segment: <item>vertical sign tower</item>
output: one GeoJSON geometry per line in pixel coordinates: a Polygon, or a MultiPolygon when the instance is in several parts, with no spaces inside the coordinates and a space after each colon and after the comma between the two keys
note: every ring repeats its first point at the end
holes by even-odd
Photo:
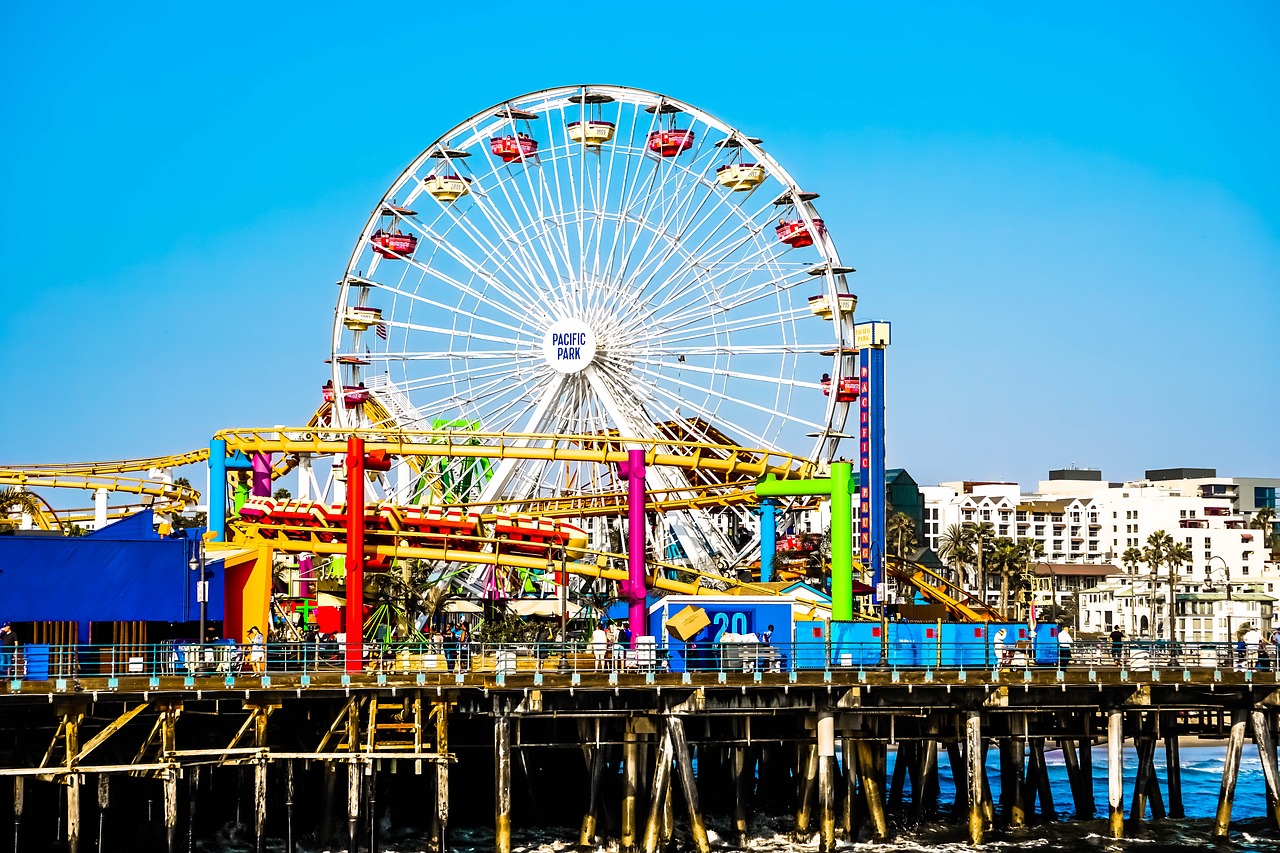
{"type": "Polygon", "coordinates": [[[884,424],[884,352],[890,342],[890,324],[883,321],[870,321],[855,324],[855,344],[859,352],[859,533],[858,540],[859,554],[865,573],[869,568],[874,588],[872,604],[885,604],[886,590],[884,574],[886,531],[885,437],[884,424]]]}

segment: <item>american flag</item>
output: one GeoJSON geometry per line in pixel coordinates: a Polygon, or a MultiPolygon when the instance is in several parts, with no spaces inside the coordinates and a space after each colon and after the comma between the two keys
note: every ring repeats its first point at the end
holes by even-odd
{"type": "Polygon", "coordinates": [[[386,340],[388,337],[388,331],[385,323],[380,322],[376,326],[375,333],[381,339],[386,340]]]}

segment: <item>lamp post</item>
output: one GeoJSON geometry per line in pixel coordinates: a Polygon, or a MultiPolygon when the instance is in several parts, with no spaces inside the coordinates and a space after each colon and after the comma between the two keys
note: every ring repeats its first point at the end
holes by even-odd
{"type": "MultiPolygon", "coordinates": [[[[1057,595],[1056,574],[1053,565],[1043,561],[1035,563],[1033,568],[1045,567],[1048,571],[1050,582],[1050,605],[1055,623],[1058,621],[1058,606],[1057,595]]],[[[1035,606],[1033,594],[1032,608],[1035,606]]]]}
{"type": "Polygon", "coordinates": [[[198,572],[197,598],[199,605],[199,626],[198,643],[203,644],[206,640],[205,634],[206,630],[208,598],[208,586],[206,578],[206,569],[204,547],[204,541],[197,541],[196,554],[189,562],[190,569],[198,572]]]}
{"type": "MultiPolygon", "coordinates": [[[[1216,555],[1209,559],[1222,562],[1222,571],[1225,578],[1225,589],[1227,605],[1227,640],[1229,644],[1233,641],[1232,625],[1233,603],[1229,565],[1223,557],[1216,555]]],[[[1203,590],[1210,593],[1214,591],[1212,576],[1213,569],[1211,564],[1205,566],[1205,580],[1203,586],[1203,590]]]]}

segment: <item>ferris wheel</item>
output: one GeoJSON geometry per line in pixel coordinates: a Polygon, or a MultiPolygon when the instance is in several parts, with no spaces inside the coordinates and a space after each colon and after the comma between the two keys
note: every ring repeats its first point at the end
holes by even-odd
{"type": "MultiPolygon", "coordinates": [[[[572,446],[577,435],[784,450],[824,463],[835,455],[856,389],[853,341],[853,304],[835,245],[813,203],[818,194],[804,191],[756,140],[679,99],[632,88],[594,85],[543,90],[502,102],[461,122],[426,148],[391,185],[363,228],[342,279],[332,338],[332,379],[326,387],[338,426],[519,434],[532,446],[572,446]]],[[[616,473],[553,460],[466,460],[437,472],[427,496],[418,480],[412,500],[501,501],[617,492],[616,473]]],[[[733,547],[707,521],[687,512],[674,525],[682,548],[692,558],[723,558],[733,547]]],[[[675,494],[704,485],[683,471],[654,469],[649,487],[675,494]]]]}

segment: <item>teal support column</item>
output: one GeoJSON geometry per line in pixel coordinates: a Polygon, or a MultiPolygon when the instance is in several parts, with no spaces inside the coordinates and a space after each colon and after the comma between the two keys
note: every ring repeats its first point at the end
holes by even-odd
{"type": "Polygon", "coordinates": [[[208,514],[208,529],[213,535],[211,539],[225,541],[225,535],[227,496],[226,490],[227,478],[227,469],[226,465],[227,447],[226,441],[221,439],[212,439],[209,446],[208,470],[209,480],[207,492],[208,514]]]}
{"type": "Polygon", "coordinates": [[[766,499],[761,502],[759,513],[761,561],[760,579],[762,583],[772,582],[773,577],[774,562],[777,548],[776,539],[776,502],[770,499],[766,499]]]}

